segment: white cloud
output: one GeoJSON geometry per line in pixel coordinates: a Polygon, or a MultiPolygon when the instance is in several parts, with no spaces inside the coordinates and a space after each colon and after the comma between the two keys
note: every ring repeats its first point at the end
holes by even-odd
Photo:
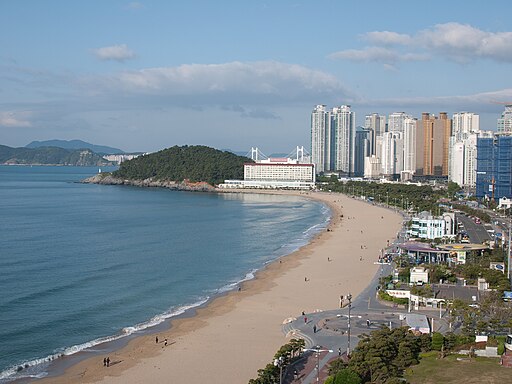
{"type": "Polygon", "coordinates": [[[92,51],[98,59],[105,61],[111,60],[116,61],[122,62],[131,59],[135,58],[135,53],[128,48],[126,44],[120,44],[122,45],[117,45],[99,48],[92,51]]]}
{"type": "Polygon", "coordinates": [[[443,55],[452,60],[460,62],[469,62],[479,58],[485,58],[499,61],[512,62],[512,32],[486,32],[468,25],[451,22],[453,23],[439,24],[430,29],[419,32],[415,38],[418,45],[443,55]]]}
{"type": "Polygon", "coordinates": [[[375,31],[373,32],[369,32],[363,35],[362,38],[374,44],[379,45],[406,45],[412,43],[412,37],[406,34],[400,34],[395,32],[389,31],[375,31]]]}
{"type": "Polygon", "coordinates": [[[0,126],[11,128],[19,128],[30,127],[32,126],[31,122],[27,119],[28,115],[26,113],[4,112],[0,111],[0,126]]]}
{"type": "Polygon", "coordinates": [[[470,110],[479,113],[491,110],[496,110],[498,105],[512,101],[512,88],[464,95],[455,95],[431,97],[419,97],[389,98],[374,100],[363,100],[359,105],[366,105],[377,106],[383,108],[393,109],[408,108],[440,110],[450,110],[454,111],[461,110],[470,110]]]}
{"type": "Polygon", "coordinates": [[[99,89],[105,92],[122,92],[132,95],[154,95],[173,98],[182,100],[193,97],[199,102],[207,104],[230,105],[239,103],[244,100],[269,105],[274,102],[301,100],[311,100],[328,97],[348,97],[349,93],[333,75],[301,66],[271,61],[261,62],[234,62],[219,64],[189,64],[176,67],[149,68],[136,71],[128,71],[113,75],[108,78],[93,79],[93,88],[99,89]]]}
{"type": "MultiPolygon", "coordinates": [[[[455,22],[439,24],[411,35],[388,31],[375,31],[364,34],[362,38],[376,46],[365,48],[359,51],[369,53],[377,48],[384,49],[390,45],[399,45],[422,53],[445,58],[460,63],[466,63],[481,59],[487,59],[504,62],[512,62],[512,32],[492,32],[484,31],[467,24],[462,24],[455,22]]],[[[336,55],[340,58],[356,60],[354,52],[347,51],[345,55],[336,55]]],[[[382,62],[383,55],[376,55],[364,60],[382,62]]],[[[417,55],[412,52],[408,55],[417,55]]]]}
{"type": "Polygon", "coordinates": [[[392,64],[401,61],[423,61],[430,57],[440,57],[460,63],[468,63],[480,59],[486,59],[504,62],[512,62],[512,32],[487,32],[467,24],[453,23],[437,24],[432,27],[410,35],[389,31],[372,31],[361,36],[363,40],[370,42],[372,46],[361,49],[351,49],[333,53],[328,57],[363,62],[375,62],[387,64],[392,64]],[[404,52],[387,48],[392,45],[401,46],[401,50],[408,49],[404,52]]]}
{"type": "Polygon", "coordinates": [[[426,54],[404,53],[384,47],[367,47],[359,50],[353,49],[336,52],[329,55],[330,58],[337,59],[343,59],[362,62],[378,62],[386,64],[391,64],[403,61],[424,61],[430,59],[426,54]]]}

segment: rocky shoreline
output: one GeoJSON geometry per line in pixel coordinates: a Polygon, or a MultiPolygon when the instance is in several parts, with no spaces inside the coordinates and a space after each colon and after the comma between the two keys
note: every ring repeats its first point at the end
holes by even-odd
{"type": "Polygon", "coordinates": [[[165,188],[173,190],[206,192],[212,192],[217,191],[215,187],[205,182],[191,182],[188,180],[184,180],[179,182],[168,180],[156,180],[152,178],[142,179],[144,180],[134,179],[124,179],[115,177],[110,174],[103,174],[101,173],[83,180],[82,183],[98,184],[105,185],[124,185],[142,187],[154,187],[165,188]]]}

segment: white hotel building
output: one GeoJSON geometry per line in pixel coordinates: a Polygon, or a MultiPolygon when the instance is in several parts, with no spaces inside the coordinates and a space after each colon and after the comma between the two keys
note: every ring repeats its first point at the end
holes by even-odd
{"type": "Polygon", "coordinates": [[[219,185],[220,188],[246,188],[269,189],[314,189],[316,178],[314,164],[304,163],[288,158],[270,158],[254,163],[248,163],[244,164],[244,180],[225,180],[224,184],[219,185]]]}

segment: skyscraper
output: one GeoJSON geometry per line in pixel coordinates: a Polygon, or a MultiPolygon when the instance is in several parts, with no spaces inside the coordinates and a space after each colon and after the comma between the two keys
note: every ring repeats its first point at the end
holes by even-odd
{"type": "Polygon", "coordinates": [[[355,114],[351,110],[350,106],[342,105],[343,106],[333,108],[331,115],[331,122],[334,135],[334,171],[336,171],[346,175],[352,175],[354,171],[355,159],[355,114]]]}
{"type": "Polygon", "coordinates": [[[377,113],[373,113],[365,116],[365,123],[364,128],[373,131],[372,137],[371,146],[370,150],[372,155],[376,155],[376,138],[386,132],[386,117],[382,116],[377,113]]]}
{"type": "Polygon", "coordinates": [[[312,112],[311,121],[311,144],[312,162],[316,165],[317,173],[328,171],[335,171],[341,174],[350,175],[354,174],[355,158],[355,117],[349,106],[345,105],[333,108],[329,113],[324,105],[317,105],[312,112]]]}
{"type": "Polygon", "coordinates": [[[404,160],[403,171],[408,173],[411,177],[414,174],[416,166],[416,147],[417,125],[417,119],[413,118],[408,118],[404,120],[403,143],[403,148],[404,152],[403,156],[404,160]]]}
{"type": "Polygon", "coordinates": [[[452,117],[453,124],[452,133],[457,142],[465,138],[465,135],[472,133],[477,133],[480,131],[479,122],[479,115],[474,113],[468,112],[461,112],[457,113],[454,113],[452,117]]]}
{"type": "Polygon", "coordinates": [[[330,123],[330,115],[325,105],[317,105],[313,110],[311,116],[311,149],[312,163],[315,164],[317,174],[318,173],[322,173],[330,169],[331,138],[330,123]]]}
{"type": "Polygon", "coordinates": [[[403,132],[404,128],[404,120],[412,118],[404,112],[394,112],[388,116],[388,120],[387,129],[388,132],[403,132]]]}
{"type": "Polygon", "coordinates": [[[381,152],[382,174],[386,176],[400,175],[403,170],[404,157],[402,132],[394,131],[387,131],[382,136],[382,147],[381,152]]]}
{"type": "Polygon", "coordinates": [[[417,130],[416,161],[416,174],[427,176],[448,176],[449,140],[451,133],[451,121],[445,112],[441,112],[438,118],[428,113],[422,113],[422,118],[419,123],[420,125],[417,130]]]}
{"type": "Polygon", "coordinates": [[[463,187],[475,188],[476,177],[477,141],[478,132],[480,132],[479,121],[479,115],[468,112],[461,112],[453,114],[453,124],[452,135],[450,138],[449,161],[449,168],[448,179],[458,184],[463,187]]]}
{"type": "Polygon", "coordinates": [[[500,133],[512,133],[512,104],[507,104],[509,105],[505,105],[505,110],[497,121],[497,132],[500,133]]]}
{"type": "Polygon", "coordinates": [[[365,157],[371,156],[371,144],[373,136],[373,130],[362,127],[356,127],[355,152],[354,176],[363,176],[364,174],[365,157]]]}
{"type": "Polygon", "coordinates": [[[507,135],[498,134],[493,136],[485,135],[481,135],[477,141],[477,164],[476,197],[480,199],[486,197],[490,199],[498,199],[503,197],[512,198],[512,135],[507,135]]]}

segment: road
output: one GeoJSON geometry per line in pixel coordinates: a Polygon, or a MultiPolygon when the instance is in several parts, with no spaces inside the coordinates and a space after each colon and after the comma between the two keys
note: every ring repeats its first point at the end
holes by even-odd
{"type": "Polygon", "coordinates": [[[463,214],[456,213],[457,221],[463,223],[464,227],[464,231],[467,233],[470,242],[476,244],[480,244],[486,241],[492,240],[489,234],[483,224],[475,224],[474,220],[463,214]]]}

